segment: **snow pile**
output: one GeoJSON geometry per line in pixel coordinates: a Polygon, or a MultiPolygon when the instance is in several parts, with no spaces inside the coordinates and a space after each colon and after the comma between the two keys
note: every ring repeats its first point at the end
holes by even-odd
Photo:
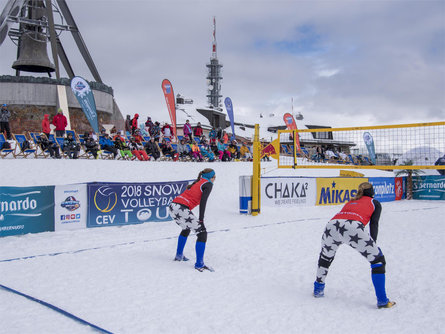
{"type": "MultiPolygon", "coordinates": [[[[172,262],[180,229],[174,222],[147,223],[139,225],[31,234],[0,239],[0,283],[55,305],[113,333],[323,333],[405,333],[410,334],[443,332],[443,303],[445,292],[441,278],[444,268],[438,255],[443,247],[445,204],[434,201],[400,201],[383,203],[378,242],[387,259],[387,295],[397,302],[397,307],[378,311],[371,281],[369,264],[354,250],[346,246],[340,246],[327,278],[324,298],[314,299],[311,294],[315,277],[321,238],[326,222],[339,210],[339,206],[281,208],[263,207],[260,216],[239,215],[239,175],[252,175],[252,165],[248,163],[191,163],[72,160],[1,160],[0,184],[14,186],[61,184],[94,181],[137,182],[186,180],[196,177],[199,171],[207,167],[214,168],[217,176],[214,188],[207,205],[205,223],[209,232],[205,260],[216,272],[199,272],[193,269],[195,236],[190,237],[184,253],[192,259],[188,262],[172,262]]],[[[39,304],[0,289],[0,333],[92,333],[91,329],[39,304]]],[[[262,172],[272,175],[337,176],[339,170],[276,170],[276,162],[263,163],[262,172]]],[[[359,170],[367,176],[384,176],[382,171],[359,170]]]]}

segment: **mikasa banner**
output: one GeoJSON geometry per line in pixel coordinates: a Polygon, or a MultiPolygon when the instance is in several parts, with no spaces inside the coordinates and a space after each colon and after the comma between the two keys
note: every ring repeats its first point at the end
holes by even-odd
{"type": "Polygon", "coordinates": [[[306,206],[313,206],[316,198],[316,178],[285,177],[261,177],[261,203],[265,206],[283,207],[306,206]]]}

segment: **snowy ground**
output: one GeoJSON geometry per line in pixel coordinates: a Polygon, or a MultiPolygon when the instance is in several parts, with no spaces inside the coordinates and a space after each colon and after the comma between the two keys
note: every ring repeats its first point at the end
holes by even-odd
{"type": "MultiPolygon", "coordinates": [[[[209,233],[205,261],[217,271],[201,273],[193,269],[195,237],[190,237],[185,252],[193,261],[180,263],[172,261],[179,229],[173,222],[149,223],[139,225],[46,233],[0,238],[0,284],[7,286],[52,304],[113,333],[408,333],[442,333],[445,322],[443,311],[445,296],[442,279],[444,261],[441,251],[443,247],[445,203],[436,201],[403,201],[384,203],[378,242],[387,260],[387,295],[398,303],[395,308],[378,311],[371,281],[369,264],[358,254],[347,246],[340,247],[327,279],[325,298],[315,299],[311,296],[322,232],[325,224],[340,207],[303,207],[292,209],[276,209],[265,207],[258,217],[239,215],[238,176],[252,174],[250,163],[226,163],[202,164],[198,163],[43,160],[1,160],[0,184],[6,186],[22,186],[100,181],[170,181],[194,178],[202,168],[211,167],[216,170],[217,178],[207,207],[206,222],[209,233]],[[3,260],[30,257],[30,258],[5,262],[3,260]]],[[[0,289],[0,333],[90,333],[91,329],[37,303],[0,289]]],[[[307,175],[338,176],[338,170],[292,171],[275,169],[276,162],[262,164],[267,175],[307,175]]],[[[366,176],[389,175],[385,172],[364,170],[366,176]]]]}

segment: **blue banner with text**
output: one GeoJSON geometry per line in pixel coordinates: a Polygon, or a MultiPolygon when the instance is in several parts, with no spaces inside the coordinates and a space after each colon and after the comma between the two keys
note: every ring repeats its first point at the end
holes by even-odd
{"type": "Polygon", "coordinates": [[[176,181],[174,182],[148,183],[94,183],[88,184],[88,210],[87,227],[117,226],[133,224],[138,224],[146,222],[165,221],[171,220],[168,210],[168,206],[174,198],[183,192],[190,181],[176,181]]]}
{"type": "Polygon", "coordinates": [[[35,187],[0,187],[0,236],[9,236],[30,233],[34,233],[50,231],[54,231],[54,186],[37,186],[35,187]]]}
{"type": "Polygon", "coordinates": [[[394,177],[369,177],[369,181],[373,186],[375,194],[374,198],[381,202],[387,202],[396,200],[396,186],[394,177]]]}
{"type": "Polygon", "coordinates": [[[413,177],[413,199],[430,200],[445,200],[445,176],[439,175],[430,175],[426,176],[421,176],[413,177]]]}

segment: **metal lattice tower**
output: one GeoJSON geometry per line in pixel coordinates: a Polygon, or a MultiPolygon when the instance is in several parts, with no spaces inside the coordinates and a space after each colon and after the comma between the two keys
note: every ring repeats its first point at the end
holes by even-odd
{"type": "Polygon", "coordinates": [[[221,92],[221,81],[223,78],[221,75],[221,70],[223,65],[219,63],[217,56],[216,30],[216,20],[213,16],[213,34],[212,51],[212,55],[210,59],[210,63],[205,66],[208,68],[207,85],[208,83],[208,92],[207,97],[209,106],[222,111],[222,105],[220,102],[222,97],[221,92]]]}
{"type": "Polygon", "coordinates": [[[62,31],[70,31],[79,50],[96,82],[102,83],[101,77],[85,44],[78,28],[65,0],[8,0],[3,10],[0,15],[0,47],[8,34],[11,39],[18,47],[18,59],[14,63],[12,67],[16,70],[16,75],[20,76],[20,71],[50,73],[56,71],[56,78],[60,78],[58,62],[60,60],[70,78],[75,76],[73,69],[59,37],[62,31]],[[48,58],[46,42],[48,41],[51,43],[52,56],[53,60],[48,58]],[[18,24],[18,28],[13,26],[18,24]]]}

